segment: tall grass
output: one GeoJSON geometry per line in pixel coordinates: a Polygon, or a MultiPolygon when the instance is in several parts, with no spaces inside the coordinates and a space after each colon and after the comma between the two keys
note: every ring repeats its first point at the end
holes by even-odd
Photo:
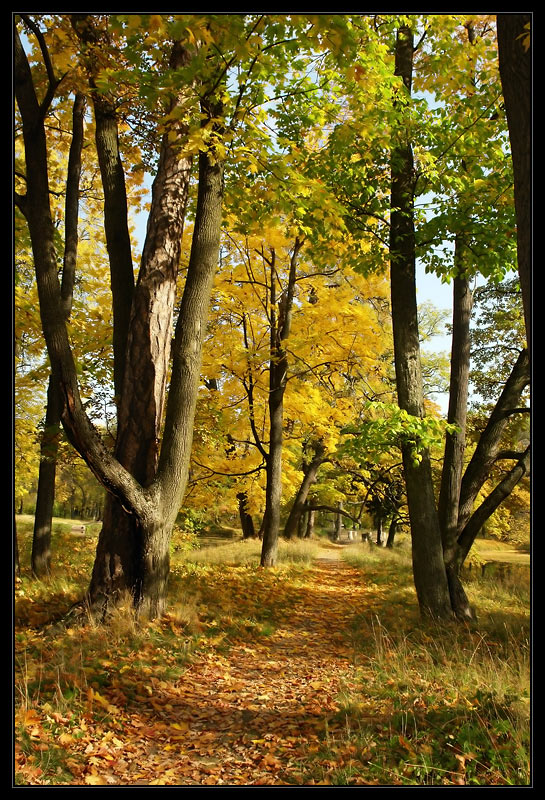
{"type": "MultiPolygon", "coordinates": [[[[415,599],[408,548],[402,546],[391,552],[359,545],[346,551],[346,558],[361,570],[362,578],[371,587],[388,587],[388,591],[376,593],[373,614],[367,611],[354,619],[352,634],[360,678],[360,689],[345,691],[344,710],[351,744],[355,746],[369,775],[379,782],[407,785],[528,785],[530,778],[530,669],[529,586],[524,574],[507,582],[475,579],[468,583],[468,592],[479,618],[472,626],[458,624],[440,625],[419,620],[414,613],[415,599]]],[[[350,775],[338,778],[350,783],[350,775]]]]}
{"type": "MultiPolygon", "coordinates": [[[[248,539],[246,540],[231,541],[224,544],[217,544],[184,551],[176,554],[173,560],[176,563],[186,564],[213,565],[221,564],[240,565],[259,564],[262,544],[258,539],[248,539]]],[[[278,549],[278,565],[299,564],[311,564],[320,545],[314,540],[306,540],[296,539],[288,541],[280,539],[278,549]]]]}

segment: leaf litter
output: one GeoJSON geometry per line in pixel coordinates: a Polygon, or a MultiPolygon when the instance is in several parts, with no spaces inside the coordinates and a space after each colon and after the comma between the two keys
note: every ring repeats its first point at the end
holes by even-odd
{"type": "MultiPolygon", "coordinates": [[[[51,702],[18,709],[16,722],[24,727],[30,741],[16,745],[16,771],[30,784],[48,784],[48,771],[36,766],[32,744],[43,742],[44,749],[56,742],[65,752],[70,785],[297,785],[305,781],[301,766],[310,753],[317,753],[324,737],[345,726],[339,715],[338,698],[344,687],[354,681],[353,649],[346,631],[352,617],[363,608],[364,592],[358,571],[340,561],[320,561],[292,582],[279,571],[253,571],[241,568],[206,574],[199,589],[210,602],[204,628],[215,632],[211,637],[199,635],[176,680],[163,677],[160,669],[154,669],[153,658],[164,667],[167,653],[158,652],[152,641],[135,653],[126,647],[84,666],[80,689],[81,715],[75,709],[54,721],[51,702]],[[224,611],[232,607],[253,624],[230,625],[224,611]],[[220,601],[213,614],[214,594],[220,601]]],[[[171,647],[184,640],[184,630],[170,620],[171,647]]],[[[42,694],[51,689],[47,665],[43,664],[42,694]]],[[[76,665],[63,664],[66,674],[76,678],[76,665]]],[[[83,658],[76,648],[71,661],[83,658]]]]}
{"type": "MultiPolygon", "coordinates": [[[[421,673],[415,661],[432,653],[434,645],[410,608],[392,600],[393,583],[381,581],[376,576],[331,556],[316,559],[312,566],[263,570],[248,566],[210,565],[175,576],[172,596],[199,598],[191,615],[173,609],[164,619],[144,627],[83,625],[79,628],[23,628],[17,633],[15,773],[18,785],[229,785],[236,786],[363,785],[511,783],[505,772],[510,756],[505,743],[511,733],[494,697],[441,684],[441,677],[421,673]],[[410,627],[421,644],[412,649],[410,627]]],[[[482,634],[467,632],[466,646],[482,649],[482,634]]]]}

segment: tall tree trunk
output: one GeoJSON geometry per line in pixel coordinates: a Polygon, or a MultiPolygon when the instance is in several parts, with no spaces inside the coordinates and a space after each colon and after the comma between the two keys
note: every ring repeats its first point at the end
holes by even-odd
{"type": "MultiPolygon", "coordinates": [[[[181,157],[166,133],[163,137],[157,173],[152,188],[152,201],[137,283],[132,293],[127,275],[127,257],[124,253],[126,238],[123,233],[127,221],[126,200],[116,207],[115,196],[124,196],[124,178],[113,130],[115,119],[104,113],[103,101],[94,104],[98,111],[97,128],[104,135],[96,141],[101,159],[105,197],[110,199],[105,204],[106,231],[110,231],[111,244],[109,248],[114,302],[119,311],[121,331],[114,360],[119,366],[117,382],[118,420],[115,456],[144,488],[150,485],[156,473],[171,345],[176,286],[191,169],[191,158],[181,157]],[[123,299],[131,310],[127,323],[123,299]]],[[[108,497],[88,595],[89,603],[97,608],[97,601],[127,589],[131,590],[137,604],[142,602],[144,547],[152,547],[141,529],[141,523],[127,512],[116,497],[108,497]]],[[[188,56],[182,49],[174,46],[171,58],[171,68],[187,62],[188,56]]],[[[157,534],[160,542],[165,536],[160,526],[157,534]]],[[[166,556],[162,554],[156,564],[162,563],[166,556]]],[[[176,134],[186,132],[183,124],[176,134]]]]}
{"type": "MultiPolygon", "coordinates": [[[[413,416],[423,416],[423,396],[416,294],[415,261],[414,200],[415,179],[412,148],[406,138],[407,134],[401,125],[391,155],[392,188],[391,193],[390,250],[391,294],[396,380],[399,406],[413,416]]],[[[423,614],[438,618],[450,618],[452,614],[432,480],[431,464],[428,452],[421,453],[421,461],[417,464],[409,447],[404,445],[402,452],[411,527],[413,574],[420,609],[423,614]]],[[[407,92],[411,93],[413,53],[413,35],[407,26],[398,31],[395,56],[395,71],[402,79],[407,92]]]]}
{"type": "MultiPolygon", "coordinates": [[[[58,381],[52,372],[48,386],[45,425],[40,444],[40,461],[31,560],[31,568],[34,576],[41,577],[50,573],[51,567],[51,544],[52,520],[55,492],[56,463],[61,425],[62,398],[58,381]]],[[[84,96],[78,93],[75,98],[72,119],[72,139],[69,154],[66,185],[65,212],[65,236],[63,268],[61,286],[61,296],[65,318],[68,319],[71,313],[76,266],[78,241],[79,188],[81,171],[81,155],[83,144],[83,121],[85,106],[84,96]]]]}
{"type": "Polygon", "coordinates": [[[121,396],[125,366],[125,359],[130,320],[131,306],[134,289],[134,276],[131,245],[128,221],[128,208],[124,170],[120,151],[116,99],[107,94],[96,90],[96,81],[101,71],[100,50],[108,47],[107,34],[95,22],[92,15],[85,13],[72,13],[71,23],[83,46],[83,56],[88,75],[93,103],[95,122],[95,141],[104,196],[104,228],[110,267],[113,319],[114,393],[117,402],[121,396]]]}
{"type": "Polygon", "coordinates": [[[531,354],[532,236],[531,217],[532,183],[532,50],[530,45],[531,33],[525,26],[531,26],[531,14],[502,13],[497,15],[497,28],[500,76],[502,85],[513,161],[515,209],[517,226],[517,254],[519,275],[522,293],[528,350],[531,354]]]}
{"type": "MultiPolygon", "coordinates": [[[[58,374],[64,402],[62,420],[67,436],[102,484],[115,496],[137,526],[138,546],[131,551],[129,539],[124,540],[135,564],[133,590],[136,604],[145,613],[156,617],[164,606],[168,571],[168,539],[186,487],[204,335],[213,278],[218,262],[223,190],[223,166],[216,153],[202,153],[199,158],[199,181],[196,217],[190,260],[175,334],[171,379],[162,444],[157,472],[149,486],[143,486],[108,449],[87,416],[80,397],[77,375],[63,312],[55,247],[55,232],[49,204],[47,153],[44,119],[57,86],[52,84],[42,104],[38,102],[30,67],[16,31],[15,40],[15,91],[23,123],[27,187],[25,206],[36,271],[42,326],[53,371],[58,374]]],[[[218,119],[218,106],[206,113],[207,119],[218,119]]],[[[147,470],[151,460],[147,455],[140,463],[147,470]]],[[[119,547],[120,558],[113,569],[121,564],[125,551],[119,547]]],[[[110,566],[105,558],[103,565],[107,576],[110,566]]],[[[157,318],[164,319],[163,312],[157,310],[157,318]]],[[[180,198],[175,195],[174,201],[180,208],[180,198]]],[[[129,447],[126,452],[133,453],[138,449],[129,447]]],[[[103,587],[98,583],[94,588],[100,591],[103,587]]],[[[162,272],[159,282],[166,277],[162,272]]]]}
{"type": "Polygon", "coordinates": [[[458,518],[460,493],[464,462],[470,358],[470,321],[472,305],[472,298],[468,280],[463,277],[463,245],[460,236],[456,236],[455,259],[460,271],[454,279],[453,304],[453,322],[448,422],[457,425],[457,430],[453,433],[447,433],[446,438],[438,510],[442,534],[443,550],[452,606],[457,617],[461,619],[471,619],[475,616],[461,582],[458,560],[458,518]]]}
{"type": "Polygon", "coordinates": [[[318,470],[325,460],[325,448],[321,442],[314,445],[314,454],[309,463],[303,465],[303,470],[304,476],[295,498],[291,509],[284,527],[284,536],[289,539],[293,537],[298,529],[299,521],[304,509],[310,488],[315,481],[318,470]]]}
{"type": "Polygon", "coordinates": [[[271,280],[269,289],[271,313],[269,383],[269,449],[266,461],[266,501],[261,559],[261,567],[274,566],[276,562],[280,521],[280,510],[282,494],[281,480],[282,476],[283,418],[283,402],[287,377],[288,363],[287,354],[282,343],[289,337],[298,255],[303,243],[297,238],[291,255],[288,285],[283,296],[277,301],[276,287],[277,277],[274,250],[271,257],[270,266],[271,280]]]}
{"type": "MultiPolygon", "coordinates": [[[[160,493],[155,530],[144,530],[142,553],[142,600],[156,615],[165,604],[170,535],[184,496],[188,480],[196,404],[201,372],[202,351],[206,328],[212,287],[219,260],[223,199],[224,166],[214,151],[200,154],[198,196],[189,265],[174,337],[172,368],[165,422],[156,483],[160,493]]],[[[213,108],[206,110],[210,117],[221,117],[222,110],[219,103],[213,108]]]]}

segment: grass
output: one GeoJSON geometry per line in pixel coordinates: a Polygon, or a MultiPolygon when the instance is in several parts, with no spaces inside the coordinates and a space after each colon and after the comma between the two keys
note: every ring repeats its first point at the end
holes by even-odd
{"type": "MultiPolygon", "coordinates": [[[[208,565],[226,564],[231,565],[243,565],[259,563],[261,552],[261,541],[254,539],[232,541],[208,547],[203,547],[196,550],[186,550],[180,554],[177,563],[208,565]]],[[[317,552],[318,545],[316,541],[300,540],[287,541],[281,540],[279,544],[279,551],[278,556],[280,564],[311,564],[317,552]]]]}
{"type": "MultiPolygon", "coordinates": [[[[345,633],[352,645],[354,680],[341,691],[334,736],[326,731],[319,746],[309,751],[299,766],[302,783],[344,785],[430,785],[499,786],[530,784],[530,574],[516,572],[501,579],[475,570],[466,579],[467,592],[479,615],[476,625],[436,625],[419,619],[407,545],[402,542],[393,551],[356,543],[343,549],[343,556],[359,572],[367,600],[345,633]]],[[[127,733],[128,710],[153,701],[161,686],[170,688],[180,681],[196,653],[208,652],[218,659],[228,657],[232,640],[265,641],[287,615],[304,602],[304,575],[321,546],[320,541],[280,542],[278,568],[259,570],[260,542],[238,541],[198,550],[178,550],[173,553],[169,613],[161,620],[148,625],[137,624],[127,600],[116,609],[105,626],[89,621],[74,627],[46,624],[79,598],[87,585],[94,556],[95,536],[73,537],[70,522],[55,523],[53,539],[53,575],[45,581],[32,580],[28,571],[32,522],[19,520],[18,531],[23,574],[15,586],[15,622],[16,784],[54,785],[71,783],[88,760],[85,754],[98,741],[121,741],[127,733]]]]}
{"type": "MultiPolygon", "coordinates": [[[[388,592],[377,592],[372,615],[366,612],[353,621],[353,637],[361,684],[360,690],[346,693],[343,712],[350,732],[343,746],[349,742],[367,768],[369,776],[379,782],[406,785],[523,785],[529,784],[530,722],[530,674],[529,577],[500,581],[472,578],[466,586],[470,599],[479,612],[479,622],[472,626],[455,624],[438,626],[418,620],[414,614],[415,597],[410,578],[410,562],[407,548],[387,552],[360,546],[346,551],[346,558],[359,567],[371,586],[390,588],[388,592]]],[[[333,777],[333,781],[351,782],[346,773],[333,777]]]]}

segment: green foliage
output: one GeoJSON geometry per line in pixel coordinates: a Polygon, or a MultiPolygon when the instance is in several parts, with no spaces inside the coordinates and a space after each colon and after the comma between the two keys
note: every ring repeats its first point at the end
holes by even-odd
{"type": "Polygon", "coordinates": [[[456,426],[450,425],[444,420],[432,416],[418,417],[412,415],[395,404],[374,402],[366,404],[364,422],[346,426],[342,432],[351,437],[340,447],[341,453],[348,455],[361,462],[367,459],[377,461],[393,448],[408,448],[416,465],[422,460],[422,452],[440,444],[446,432],[455,432],[456,426]]]}

